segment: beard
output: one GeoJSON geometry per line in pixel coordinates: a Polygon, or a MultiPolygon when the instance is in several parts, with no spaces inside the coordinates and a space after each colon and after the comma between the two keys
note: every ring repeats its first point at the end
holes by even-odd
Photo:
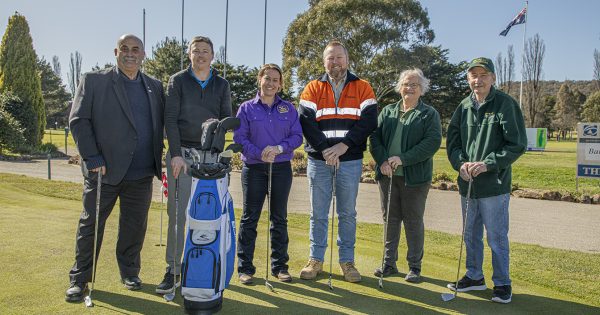
{"type": "Polygon", "coordinates": [[[347,69],[342,67],[338,68],[335,68],[331,69],[328,73],[330,77],[337,81],[343,78],[347,71],[347,69]]]}

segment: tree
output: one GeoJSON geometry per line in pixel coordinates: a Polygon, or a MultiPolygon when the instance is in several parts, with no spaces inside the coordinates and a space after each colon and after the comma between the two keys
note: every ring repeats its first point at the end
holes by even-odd
{"type": "Polygon", "coordinates": [[[581,92],[578,88],[574,86],[574,87],[570,88],[573,94],[575,102],[575,107],[577,110],[577,116],[576,116],[578,121],[580,120],[582,112],[583,112],[583,106],[586,101],[587,97],[586,95],[581,92]]]}
{"type": "MultiPolygon", "coordinates": [[[[429,58],[427,63],[414,64],[423,70],[424,74],[430,81],[430,90],[423,97],[424,102],[433,106],[437,109],[440,114],[443,126],[448,123],[454,111],[463,98],[469,93],[469,87],[466,79],[466,71],[467,65],[464,61],[455,65],[448,61],[448,50],[437,47],[422,47],[429,51],[429,58]]],[[[381,102],[384,104],[388,104],[392,102],[381,102]]]]}
{"type": "Polygon", "coordinates": [[[576,99],[567,82],[564,82],[561,86],[557,95],[557,100],[555,108],[555,126],[561,130],[562,136],[564,140],[567,131],[571,131],[576,126],[577,120],[577,116],[578,108],[576,99]]]}
{"type": "MultiPolygon", "coordinates": [[[[242,65],[234,66],[230,64],[226,64],[227,70],[227,81],[229,82],[231,90],[231,98],[233,114],[237,113],[237,109],[241,103],[249,99],[254,98],[258,90],[257,80],[258,68],[252,68],[250,69],[246,66],[242,65]]],[[[224,71],[223,63],[217,62],[211,65],[221,73],[224,71]]]]}
{"type": "Polygon", "coordinates": [[[40,72],[42,93],[45,107],[46,116],[46,120],[49,125],[53,127],[55,122],[56,123],[61,126],[66,126],[68,122],[69,109],[71,97],[61,79],[54,71],[49,62],[42,58],[37,61],[38,68],[40,72]]]}
{"type": "Polygon", "coordinates": [[[37,57],[33,45],[27,21],[24,16],[16,13],[10,17],[0,47],[0,93],[10,92],[20,99],[20,102],[6,109],[21,125],[24,129],[24,135],[28,146],[36,147],[40,145],[44,129],[46,116],[42,96],[41,84],[36,62],[37,57]]]}
{"type": "Polygon", "coordinates": [[[536,120],[539,126],[543,128],[547,128],[551,135],[556,128],[554,123],[555,111],[555,106],[558,98],[554,95],[544,95],[541,100],[541,106],[542,110],[538,117],[536,120]]]}
{"type": "Polygon", "coordinates": [[[583,106],[582,119],[583,122],[600,122],[600,91],[597,91],[589,96],[583,106]]]}
{"type": "Polygon", "coordinates": [[[70,58],[69,70],[68,77],[68,82],[71,94],[74,96],[77,88],[79,84],[81,75],[81,66],[82,58],[81,54],[76,50],[75,53],[71,53],[70,58]]]}
{"type": "Polygon", "coordinates": [[[496,59],[496,63],[497,83],[498,88],[504,91],[505,93],[510,94],[511,86],[513,80],[515,63],[514,65],[514,55],[513,46],[509,44],[507,52],[507,57],[503,57],[501,52],[499,53],[496,59]]]}
{"type": "Polygon", "coordinates": [[[96,65],[92,67],[92,71],[97,71],[114,67],[115,65],[109,62],[107,63],[105,63],[103,67],[100,67],[98,63],[96,63],[96,65]]]}
{"type": "Polygon", "coordinates": [[[53,56],[52,61],[52,67],[54,74],[60,78],[62,74],[61,71],[61,65],[58,56],[53,56]]]}
{"type": "Polygon", "coordinates": [[[4,149],[16,151],[25,143],[25,139],[23,135],[24,130],[19,123],[6,109],[7,106],[23,107],[23,105],[20,100],[9,92],[0,95],[0,154],[2,154],[4,149]]]}
{"type": "Polygon", "coordinates": [[[183,46],[187,47],[187,41],[184,40],[183,45],[175,37],[169,38],[167,37],[152,48],[152,57],[145,60],[143,66],[145,73],[153,76],[162,82],[166,88],[170,76],[180,71],[181,69],[181,60],[182,54],[184,59],[184,69],[189,66],[190,62],[186,52],[182,47],[183,46]]]}
{"type": "Polygon", "coordinates": [[[311,7],[305,12],[298,15],[288,28],[283,49],[284,82],[287,87],[306,85],[309,80],[317,78],[323,71],[322,51],[331,38],[341,40],[348,50],[351,68],[361,77],[370,82],[378,100],[392,94],[395,81],[401,71],[416,64],[425,64],[429,62],[428,56],[419,55],[418,52],[428,52],[424,48],[434,40],[434,33],[429,27],[429,19],[427,13],[416,0],[349,0],[345,1],[331,0],[310,1],[311,7]]]}
{"type": "Polygon", "coordinates": [[[598,90],[600,90],[600,53],[596,48],[594,51],[594,68],[593,79],[595,82],[597,91],[598,90]]]}
{"type": "Polygon", "coordinates": [[[528,127],[544,127],[539,125],[537,119],[542,114],[543,114],[540,100],[542,91],[543,61],[545,54],[545,45],[539,34],[535,34],[533,38],[528,39],[525,45],[525,54],[523,59],[524,63],[524,92],[524,98],[521,104],[527,128],[528,127]]]}

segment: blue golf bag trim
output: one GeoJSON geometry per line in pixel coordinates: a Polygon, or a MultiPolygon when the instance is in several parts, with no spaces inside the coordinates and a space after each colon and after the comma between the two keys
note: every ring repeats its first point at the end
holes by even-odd
{"type": "Polygon", "coordinates": [[[182,293],[186,307],[199,310],[220,307],[222,300],[223,290],[228,286],[234,270],[235,248],[235,222],[233,202],[228,190],[229,176],[216,179],[202,179],[194,177],[192,181],[190,197],[187,208],[187,230],[182,267],[182,293]]]}

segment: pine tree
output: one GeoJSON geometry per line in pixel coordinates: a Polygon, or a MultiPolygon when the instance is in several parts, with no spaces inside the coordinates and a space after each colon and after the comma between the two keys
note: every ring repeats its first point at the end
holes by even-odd
{"type": "Polygon", "coordinates": [[[184,68],[189,67],[190,61],[186,51],[181,47],[187,47],[187,41],[184,40],[183,44],[175,38],[168,38],[168,37],[161,41],[152,49],[152,57],[146,59],[143,65],[144,72],[160,80],[166,88],[170,76],[182,70],[181,67],[181,59],[183,54],[184,68]]]}
{"type": "Polygon", "coordinates": [[[36,61],[37,57],[34,50],[28,24],[24,16],[16,13],[9,18],[8,24],[0,45],[0,93],[10,92],[19,98],[23,104],[18,108],[13,108],[12,116],[19,121],[21,126],[25,129],[24,133],[27,144],[33,147],[40,146],[46,122],[45,111],[42,96],[41,83],[36,61]]]}
{"type": "Polygon", "coordinates": [[[578,106],[577,101],[575,96],[571,90],[567,82],[564,82],[561,86],[557,95],[557,101],[555,107],[555,123],[559,130],[560,129],[564,138],[567,131],[571,131],[576,127],[578,115],[578,106]]]}
{"type": "Polygon", "coordinates": [[[40,73],[42,93],[44,104],[45,106],[46,120],[51,128],[56,123],[60,126],[66,126],[68,122],[69,108],[71,97],[61,79],[54,71],[52,65],[43,58],[37,62],[40,73]]]}
{"type": "Polygon", "coordinates": [[[583,106],[582,120],[586,122],[600,122],[600,90],[590,95],[587,99],[583,106]]]}

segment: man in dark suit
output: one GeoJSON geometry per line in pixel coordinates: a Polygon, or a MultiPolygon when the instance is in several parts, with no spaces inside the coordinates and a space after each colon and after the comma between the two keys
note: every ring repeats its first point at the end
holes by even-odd
{"type": "Polygon", "coordinates": [[[153,176],[160,176],[163,145],[163,115],[165,99],[161,82],[140,72],[139,68],[145,56],[143,43],[137,36],[127,34],[120,37],[114,50],[117,63],[116,67],[84,74],[79,85],[70,114],[70,127],[79,151],[84,179],[83,208],[79,221],[76,240],[76,260],[70,272],[70,286],[64,298],[71,303],[81,301],[92,275],[97,185],[98,172],[102,172],[97,251],[99,253],[106,221],[118,198],[120,202],[119,232],[116,250],[116,256],[123,284],[130,290],[140,290],[142,283],[139,276],[141,262],[140,255],[146,231],[148,210],[151,202],[153,176]]]}

